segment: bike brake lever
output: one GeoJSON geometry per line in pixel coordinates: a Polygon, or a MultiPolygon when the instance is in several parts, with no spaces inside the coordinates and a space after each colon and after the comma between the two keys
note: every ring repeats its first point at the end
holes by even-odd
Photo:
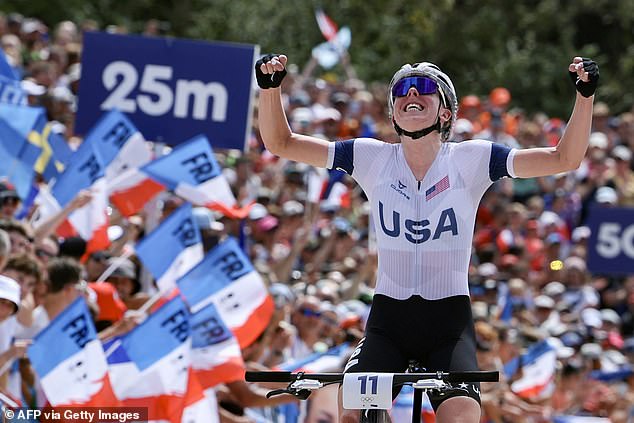
{"type": "Polygon", "coordinates": [[[274,396],[283,394],[287,393],[292,394],[292,392],[287,389],[277,389],[275,390],[270,391],[266,394],[266,398],[268,399],[274,396]]]}
{"type": "Polygon", "coordinates": [[[288,389],[278,389],[270,391],[266,394],[266,398],[268,399],[274,396],[284,394],[290,394],[296,397],[301,400],[305,400],[311,395],[311,391],[307,389],[294,390],[288,389]]]}

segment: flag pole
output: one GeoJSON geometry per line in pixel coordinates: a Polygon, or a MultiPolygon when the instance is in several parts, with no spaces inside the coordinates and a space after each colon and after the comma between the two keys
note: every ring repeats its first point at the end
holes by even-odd
{"type": "Polygon", "coordinates": [[[134,254],[134,249],[130,248],[121,255],[116,258],[105,270],[99,277],[96,281],[97,283],[103,282],[125,261],[134,254]]]}

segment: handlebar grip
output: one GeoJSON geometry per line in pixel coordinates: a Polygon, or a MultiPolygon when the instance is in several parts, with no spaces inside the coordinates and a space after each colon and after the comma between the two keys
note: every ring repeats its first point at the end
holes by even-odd
{"type": "Polygon", "coordinates": [[[275,371],[247,371],[245,375],[245,380],[248,382],[291,382],[291,372],[275,371]]]}
{"type": "Polygon", "coordinates": [[[499,382],[499,371],[468,371],[466,372],[451,372],[447,379],[448,381],[453,382],[499,382]]]}

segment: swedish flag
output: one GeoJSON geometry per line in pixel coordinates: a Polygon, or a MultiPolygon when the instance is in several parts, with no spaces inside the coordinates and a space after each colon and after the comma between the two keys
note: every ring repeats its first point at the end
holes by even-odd
{"type": "Polygon", "coordinates": [[[52,131],[52,124],[47,122],[45,110],[41,108],[3,104],[0,104],[0,117],[16,130],[24,139],[17,155],[24,163],[30,166],[47,181],[58,176],[64,169],[70,158],[72,151],[68,146],[62,136],[52,131]]]}

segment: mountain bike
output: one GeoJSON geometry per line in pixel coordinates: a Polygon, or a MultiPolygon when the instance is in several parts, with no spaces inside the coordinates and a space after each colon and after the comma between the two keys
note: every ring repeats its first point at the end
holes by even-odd
{"type": "Polygon", "coordinates": [[[313,391],[332,384],[342,384],[343,408],[362,410],[360,419],[360,423],[386,423],[391,421],[387,412],[392,406],[392,396],[393,388],[405,385],[411,385],[414,389],[414,400],[412,408],[412,423],[421,423],[421,417],[423,392],[436,397],[455,395],[456,391],[465,390],[458,384],[469,382],[499,382],[499,371],[435,372],[421,372],[416,361],[410,361],[410,365],[407,373],[314,373],[275,371],[246,371],[246,382],[290,382],[286,389],[274,389],[268,393],[267,397],[283,394],[290,394],[301,400],[306,400],[313,391]]]}

